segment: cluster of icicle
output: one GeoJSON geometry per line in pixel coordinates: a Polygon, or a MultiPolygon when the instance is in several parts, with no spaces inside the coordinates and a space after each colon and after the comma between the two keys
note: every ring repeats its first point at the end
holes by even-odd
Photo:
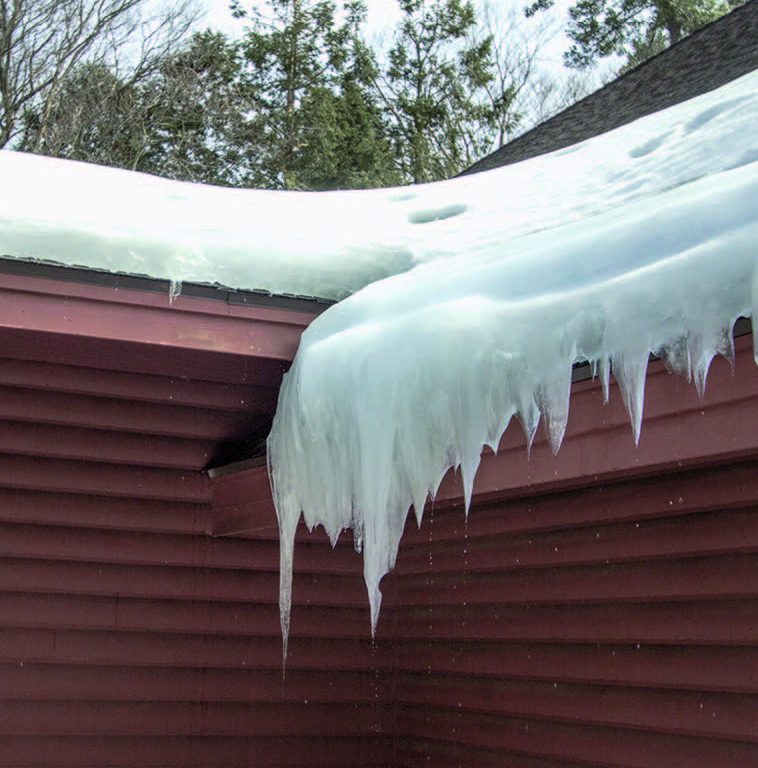
{"type": "Polygon", "coordinates": [[[407,242],[419,266],[372,284],[325,312],[306,330],[292,368],[285,379],[267,449],[281,538],[281,618],[285,647],[289,629],[295,529],[302,514],[308,527],[323,525],[333,544],[344,529],[352,529],[356,548],[362,550],[373,631],[379,617],[382,578],[394,565],[400,539],[411,506],[420,526],[425,506],[450,468],[460,468],[467,510],[483,446],[495,449],[513,417],[521,423],[529,446],[541,420],[553,450],[559,451],[567,421],[573,364],[587,360],[601,376],[606,392],[612,371],[630,415],[635,440],[640,436],[646,368],[652,352],[703,391],[709,364],[716,354],[732,357],[732,327],[738,317],[758,312],[758,79],[755,73],[723,88],[567,150],[467,180],[434,185],[441,215],[427,215],[415,241],[407,242]],[[571,169],[585,176],[566,178],[571,169]],[[500,192],[493,199],[493,178],[500,192]]]}

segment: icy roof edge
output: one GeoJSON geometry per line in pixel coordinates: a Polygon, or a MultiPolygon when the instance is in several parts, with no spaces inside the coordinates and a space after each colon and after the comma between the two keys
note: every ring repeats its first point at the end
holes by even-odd
{"type": "MultiPolygon", "coordinates": [[[[719,97],[705,95],[566,148],[486,173],[405,188],[315,193],[230,189],[168,180],[133,172],[0,150],[0,252],[32,262],[42,256],[59,264],[119,274],[144,275],[168,282],[173,296],[182,284],[219,285],[250,293],[341,300],[370,284],[432,262],[453,259],[465,253],[495,249],[531,233],[552,229],[616,208],[692,178],[725,169],[738,160],[735,147],[706,163],[712,126],[690,136],[686,153],[669,140],[685,126],[677,121],[684,115],[710,125],[709,115],[698,117],[699,106],[719,97]],[[627,183],[631,173],[640,183],[627,183]]],[[[748,74],[721,89],[741,100],[757,78],[748,74]]],[[[726,102],[718,102],[729,114],[734,111],[726,102]]],[[[725,115],[714,124],[724,127],[725,115]]]]}
{"type": "Polygon", "coordinates": [[[47,279],[57,281],[143,291],[167,295],[169,301],[179,295],[213,300],[235,305],[256,306],[317,314],[334,304],[333,300],[305,295],[276,294],[262,289],[254,290],[243,290],[219,284],[187,282],[177,286],[169,280],[131,273],[115,272],[92,267],[74,266],[47,259],[21,259],[5,254],[0,254],[0,274],[47,279]]]}
{"type": "Polygon", "coordinates": [[[637,442],[641,434],[646,371],[650,353],[656,353],[703,392],[710,363],[717,354],[733,357],[732,330],[738,317],[758,316],[758,71],[711,92],[563,150],[503,168],[449,182],[447,211],[466,200],[461,213],[429,225],[423,260],[411,270],[366,287],[321,316],[304,332],[294,364],[284,380],[268,448],[281,540],[280,608],[285,646],[289,625],[294,535],[301,513],[309,527],[322,524],[333,541],[347,527],[364,553],[364,573],[375,629],[381,603],[380,579],[393,568],[406,518],[412,507],[420,524],[428,498],[434,498],[449,468],[460,468],[467,508],[484,446],[496,450],[511,419],[521,422],[528,447],[542,421],[552,451],[560,449],[568,419],[573,365],[587,360],[599,374],[607,397],[613,372],[637,442]]]}

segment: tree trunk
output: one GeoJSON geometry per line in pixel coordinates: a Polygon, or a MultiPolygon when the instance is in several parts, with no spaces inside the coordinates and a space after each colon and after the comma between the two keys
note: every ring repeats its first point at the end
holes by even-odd
{"type": "Polygon", "coordinates": [[[679,16],[673,3],[669,0],[664,0],[659,7],[659,17],[661,24],[666,31],[669,41],[669,46],[676,43],[682,38],[682,25],[679,16]]]}

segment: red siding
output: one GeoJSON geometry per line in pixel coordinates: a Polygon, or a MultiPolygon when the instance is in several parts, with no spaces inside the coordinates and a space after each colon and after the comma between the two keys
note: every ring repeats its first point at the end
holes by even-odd
{"type": "Polygon", "coordinates": [[[162,766],[372,766],[385,764],[389,742],[381,735],[387,718],[379,692],[379,650],[371,646],[358,557],[345,547],[335,558],[327,542],[305,544],[299,553],[295,616],[286,681],[282,679],[278,597],[278,545],[272,537],[211,538],[210,485],[203,472],[220,443],[264,425],[273,412],[282,368],[309,316],[181,298],[170,307],[166,297],[68,285],[59,297],[54,283],[0,277],[0,477],[0,766],[162,766]],[[15,328],[16,319],[36,322],[32,330],[15,328]],[[102,341],[103,317],[106,331],[122,340],[102,341]]]}
{"type": "Polygon", "coordinates": [[[717,362],[703,402],[654,365],[648,383],[643,441],[635,450],[619,405],[590,413],[588,401],[597,394],[593,384],[577,386],[566,444],[556,458],[537,445],[528,468],[529,484],[511,466],[524,463],[518,434],[505,437],[503,458],[490,457],[478,484],[479,498],[466,524],[451,483],[420,531],[409,525],[390,586],[393,595],[395,764],[399,766],[508,766],[512,768],[576,768],[602,765],[622,768],[750,768],[758,763],[758,479],[756,423],[758,383],[748,339],[740,339],[736,378],[717,362]]]}
{"type": "MultiPolygon", "coordinates": [[[[639,449],[633,444],[626,414],[617,393],[605,408],[596,382],[575,384],[566,443],[557,457],[539,440],[528,461],[519,430],[508,431],[498,456],[486,455],[475,486],[475,504],[466,523],[458,478],[448,476],[420,531],[409,521],[394,574],[385,580],[380,636],[388,639],[384,695],[390,706],[394,766],[506,766],[510,768],[661,768],[745,768],[758,764],[758,442],[755,431],[758,408],[758,372],[751,360],[750,338],[739,339],[736,377],[722,360],[716,362],[702,402],[688,384],[653,364],[648,378],[645,426],[639,449]]],[[[252,470],[220,479],[214,485],[214,531],[277,538],[265,470],[252,470]]],[[[297,547],[296,562],[311,561],[313,543],[297,547]]],[[[294,608],[293,619],[305,623],[311,616],[294,608]]],[[[365,602],[361,589],[349,598],[365,602]]],[[[295,578],[295,590],[307,588],[295,578]]]]}
{"type": "Polygon", "coordinates": [[[380,681],[370,667],[378,665],[367,633],[368,619],[354,552],[333,558],[329,544],[309,545],[301,558],[295,595],[296,609],[287,678],[282,680],[278,605],[278,552],[275,540],[209,538],[208,488],[198,473],[161,471],[121,464],[69,462],[1,456],[0,461],[0,692],[0,765],[50,766],[149,765],[174,766],[299,765],[306,750],[314,750],[312,765],[381,765],[383,758],[378,738],[385,715],[377,694],[380,681]]]}
{"type": "Polygon", "coordinates": [[[282,680],[278,609],[278,542],[265,468],[216,477],[211,484],[201,471],[223,442],[263,426],[271,415],[280,377],[307,317],[182,298],[169,308],[166,298],[0,277],[0,766],[208,766],[506,766],[510,768],[744,768],[758,763],[758,524],[754,515],[758,497],[758,376],[746,339],[740,340],[736,377],[719,361],[702,403],[687,384],[651,366],[642,443],[635,449],[619,397],[603,409],[595,383],[576,384],[566,442],[557,458],[539,441],[528,461],[518,431],[507,432],[500,455],[484,457],[469,521],[464,523],[457,478],[448,477],[420,532],[409,524],[394,575],[387,579],[378,643],[371,643],[360,559],[345,541],[333,552],[323,536],[302,531],[296,552],[292,633],[286,678],[282,680]]]}

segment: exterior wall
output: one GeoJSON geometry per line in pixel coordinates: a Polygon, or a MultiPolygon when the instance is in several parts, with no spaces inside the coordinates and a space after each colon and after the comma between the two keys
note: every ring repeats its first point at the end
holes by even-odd
{"type": "Polygon", "coordinates": [[[754,766],[758,752],[758,576],[756,503],[758,499],[758,463],[681,473],[474,509],[464,536],[460,510],[436,513],[430,542],[420,537],[403,548],[396,581],[395,700],[398,766],[629,766],[651,768],[668,765],[716,768],[754,766]]]}
{"type": "Polygon", "coordinates": [[[170,305],[166,295],[0,274],[0,765],[48,768],[235,766],[372,766],[383,764],[382,707],[371,662],[378,656],[369,641],[367,608],[359,601],[359,563],[355,554],[334,558],[325,541],[300,551],[296,613],[287,676],[283,682],[278,607],[278,545],[274,535],[211,538],[210,484],[203,471],[222,445],[263,427],[271,416],[281,375],[312,315],[182,296],[170,305]]]}
{"type": "MultiPolygon", "coordinates": [[[[745,768],[755,765],[758,748],[758,494],[758,368],[754,367],[749,335],[737,340],[736,376],[724,360],[715,360],[703,401],[691,385],[654,363],[648,375],[641,446],[634,447],[627,415],[616,390],[605,407],[597,383],[584,381],[574,384],[567,437],[557,457],[542,439],[536,442],[528,459],[519,430],[507,431],[498,456],[484,455],[468,523],[464,519],[458,478],[448,475],[420,530],[409,521],[395,571],[384,581],[378,664],[383,667],[379,694],[389,707],[383,726],[392,746],[393,767],[458,766],[525,768],[661,768],[745,768]]],[[[275,535],[274,513],[264,468],[214,481],[214,530],[220,534],[275,535]]],[[[293,608],[293,622],[308,620],[301,603],[293,608]]],[[[312,552],[298,544],[296,563],[312,552]]],[[[358,606],[365,603],[362,587],[356,584],[358,606]]],[[[294,591],[307,587],[296,574],[294,591]]]]}
{"type": "MultiPolygon", "coordinates": [[[[419,532],[409,525],[393,579],[395,766],[508,766],[512,768],[577,768],[581,766],[748,768],[758,761],[758,524],[754,510],[758,499],[758,440],[755,435],[758,380],[747,338],[742,338],[734,379],[723,361],[715,362],[704,401],[654,365],[648,380],[645,424],[638,450],[614,405],[596,420],[594,433],[585,432],[586,405],[599,394],[591,383],[577,387],[566,444],[556,458],[537,445],[529,465],[533,482],[524,488],[510,472],[494,482],[494,469],[466,524],[452,488],[419,532]],[[664,467],[656,457],[662,448],[671,460],[664,467]],[[555,477],[569,490],[555,489],[555,477]]],[[[513,434],[504,446],[506,457],[521,439],[513,434]]]]}
{"type": "MultiPolygon", "coordinates": [[[[212,539],[208,534],[207,491],[187,492],[170,502],[149,491],[134,499],[142,472],[135,466],[120,468],[131,480],[124,489],[110,489],[110,495],[80,494],[75,474],[61,468],[52,484],[48,463],[40,459],[21,483],[3,472],[0,511],[0,766],[301,766],[359,766],[383,764],[381,745],[377,743],[382,711],[376,696],[377,677],[366,664],[372,657],[366,609],[358,605],[359,577],[338,575],[346,566],[355,575],[356,564],[349,558],[333,556],[327,544],[305,553],[301,547],[293,637],[286,680],[282,680],[280,635],[277,600],[278,545],[274,539],[212,539]]],[[[94,463],[87,466],[88,478],[108,468],[94,463]]]]}
{"type": "Polygon", "coordinates": [[[758,376],[747,337],[738,340],[737,376],[717,360],[703,402],[686,382],[650,367],[642,442],[635,449],[618,393],[605,408],[593,382],[575,383],[566,442],[557,458],[539,441],[528,460],[519,433],[508,430],[498,456],[485,455],[476,481],[474,510],[464,525],[456,477],[447,478],[420,532],[409,525],[395,573],[387,579],[378,643],[371,643],[360,559],[346,542],[332,552],[324,537],[302,531],[296,552],[292,633],[286,678],[282,680],[277,594],[279,545],[265,466],[208,480],[202,471],[218,447],[270,419],[278,378],[306,320],[281,312],[278,335],[266,331],[271,313],[180,298],[172,305],[103,289],[68,288],[15,278],[0,282],[0,733],[0,766],[162,766],[507,766],[511,768],[661,768],[742,768],[756,764],[758,697],[758,525],[753,511],[758,500],[758,376]],[[101,320],[128,303],[123,332],[101,320]],[[252,348],[244,318],[250,311],[257,344],[252,348]],[[199,322],[210,335],[187,335],[199,322]],[[224,350],[216,339],[237,340],[224,350]]]}

